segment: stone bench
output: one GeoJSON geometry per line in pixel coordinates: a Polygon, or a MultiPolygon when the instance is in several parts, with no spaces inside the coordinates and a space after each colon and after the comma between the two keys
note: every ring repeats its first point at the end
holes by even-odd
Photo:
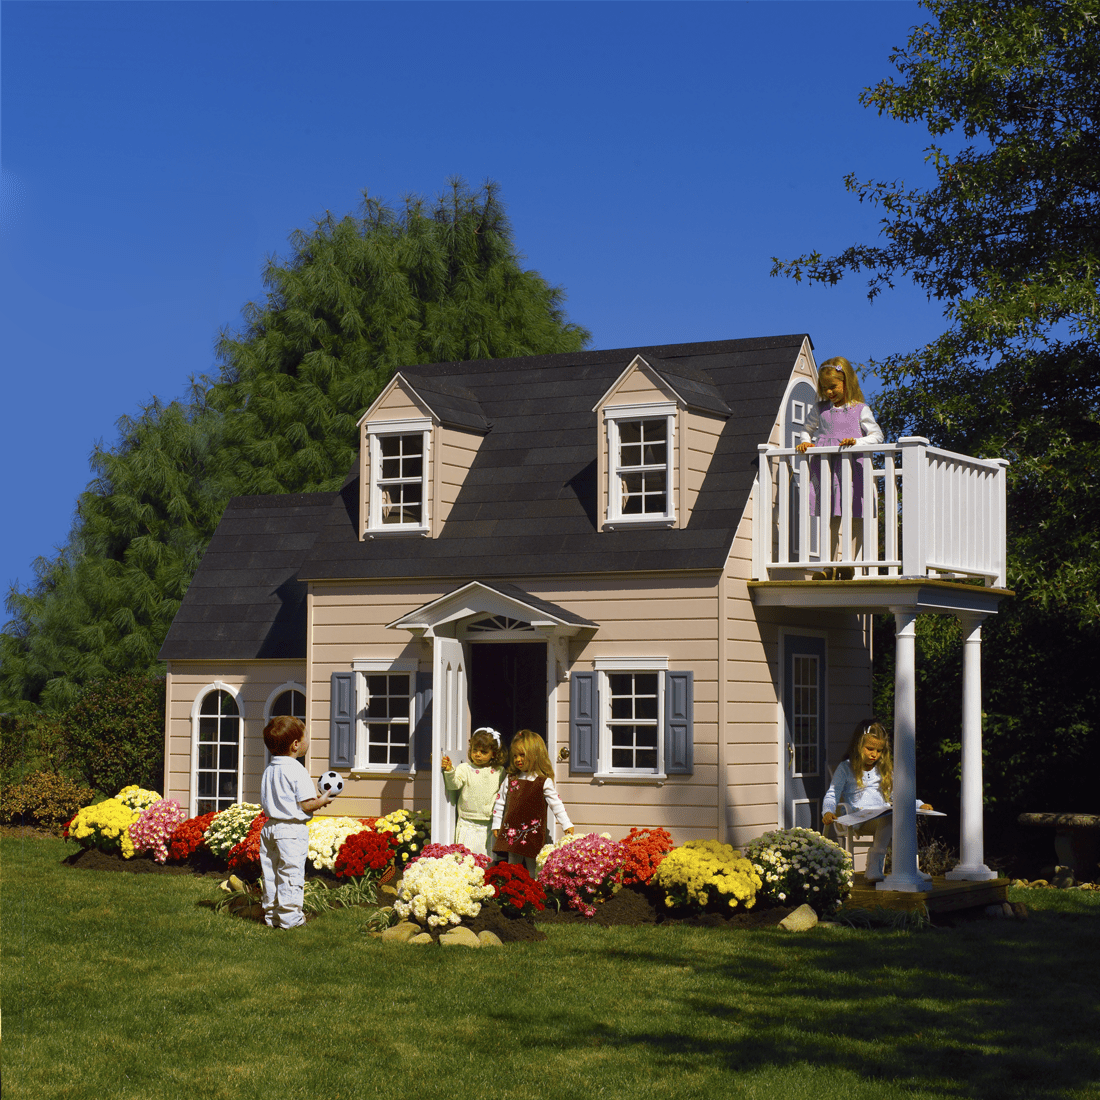
{"type": "Polygon", "coordinates": [[[1055,828],[1054,842],[1058,865],[1070,868],[1076,881],[1095,881],[1097,877],[1097,865],[1100,858],[1100,815],[1071,813],[1022,813],[1017,820],[1020,825],[1055,828]]]}

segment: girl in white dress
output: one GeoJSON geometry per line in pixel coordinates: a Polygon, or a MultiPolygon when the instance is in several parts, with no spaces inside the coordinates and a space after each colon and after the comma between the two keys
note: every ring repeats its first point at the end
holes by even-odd
{"type": "Polygon", "coordinates": [[[448,790],[458,792],[456,828],[454,842],[463,845],[474,854],[489,855],[493,838],[491,830],[493,807],[504,773],[500,763],[501,751],[498,734],[487,727],[481,727],[472,734],[468,748],[468,760],[453,768],[451,759],[444,754],[441,761],[445,785],[448,790]]]}

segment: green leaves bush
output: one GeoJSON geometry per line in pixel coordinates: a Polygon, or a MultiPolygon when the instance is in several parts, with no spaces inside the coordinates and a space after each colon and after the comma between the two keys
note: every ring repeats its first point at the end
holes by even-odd
{"type": "Polygon", "coordinates": [[[38,771],[21,782],[7,785],[0,794],[0,821],[11,824],[33,825],[40,827],[57,827],[71,820],[80,808],[91,803],[94,797],[93,790],[53,773],[38,771]]]}
{"type": "Polygon", "coordinates": [[[165,681],[159,677],[125,675],[89,684],[77,704],[64,715],[63,724],[72,762],[89,784],[102,791],[115,791],[131,784],[158,789],[163,785],[165,681]]]}

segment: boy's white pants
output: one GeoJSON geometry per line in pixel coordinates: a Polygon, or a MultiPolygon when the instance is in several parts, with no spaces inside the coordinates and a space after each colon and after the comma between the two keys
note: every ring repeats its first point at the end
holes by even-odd
{"type": "Polygon", "coordinates": [[[262,827],[260,837],[260,859],[263,885],[262,902],[266,924],[272,927],[291,928],[304,924],[303,903],[305,864],[308,853],[309,833],[308,823],[269,822],[262,827]]]}

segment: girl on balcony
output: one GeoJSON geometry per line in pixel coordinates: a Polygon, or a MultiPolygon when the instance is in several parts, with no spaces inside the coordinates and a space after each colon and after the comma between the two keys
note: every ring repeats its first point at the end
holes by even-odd
{"type": "MultiPolygon", "coordinates": [[[[819,370],[817,389],[820,401],[808,417],[797,451],[804,453],[813,446],[850,446],[883,442],[884,436],[864,398],[855,372],[847,358],[837,356],[826,361],[819,370]]],[[[851,528],[851,560],[858,560],[862,556],[863,538],[863,459],[859,459],[852,477],[851,528]]],[[[830,560],[842,560],[840,541],[842,502],[841,493],[840,462],[833,465],[831,501],[831,545],[830,560]]],[[[820,459],[811,461],[810,515],[818,515],[817,496],[820,480],[820,459]]],[[[852,579],[854,572],[852,566],[836,569],[829,568],[813,575],[813,579],[852,579]]]]}

